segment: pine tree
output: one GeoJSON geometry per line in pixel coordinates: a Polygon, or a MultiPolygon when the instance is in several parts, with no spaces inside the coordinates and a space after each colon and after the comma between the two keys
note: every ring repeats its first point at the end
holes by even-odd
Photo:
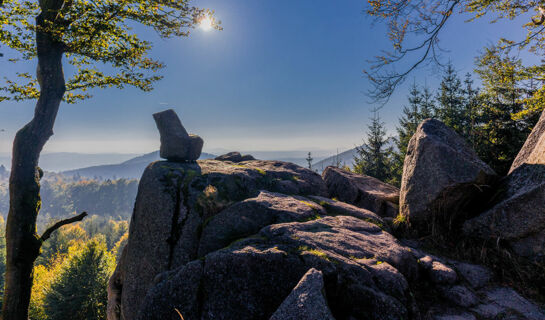
{"type": "Polygon", "coordinates": [[[441,81],[439,90],[436,99],[438,104],[435,110],[435,117],[460,134],[464,136],[464,126],[466,122],[465,115],[464,98],[461,80],[459,78],[452,64],[450,62],[441,81]]]}
{"type": "Polygon", "coordinates": [[[392,147],[387,146],[388,140],[384,126],[384,124],[381,120],[378,109],[374,109],[371,123],[368,127],[367,137],[361,147],[356,147],[357,155],[354,159],[354,172],[371,176],[383,181],[388,182],[392,179],[392,156],[393,152],[392,147]]]}
{"type": "Polygon", "coordinates": [[[314,160],[311,155],[311,152],[308,152],[308,156],[307,156],[306,160],[308,164],[308,168],[311,170],[312,170],[312,161],[314,160]]]}

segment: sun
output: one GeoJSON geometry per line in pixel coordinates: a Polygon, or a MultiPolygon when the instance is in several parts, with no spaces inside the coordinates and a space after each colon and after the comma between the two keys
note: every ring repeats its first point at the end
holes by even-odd
{"type": "Polygon", "coordinates": [[[209,31],[213,29],[213,21],[211,18],[211,17],[206,16],[201,19],[199,23],[199,27],[204,31],[209,31]]]}

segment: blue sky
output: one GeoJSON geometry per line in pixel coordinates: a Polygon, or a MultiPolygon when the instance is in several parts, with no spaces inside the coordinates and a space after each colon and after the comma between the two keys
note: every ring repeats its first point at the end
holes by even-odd
{"type": "MultiPolygon", "coordinates": [[[[382,49],[390,49],[384,28],[380,25],[372,26],[372,22],[364,13],[367,1],[359,0],[326,1],[319,0],[195,0],[194,5],[214,9],[224,28],[222,32],[195,30],[189,38],[163,40],[148,32],[142,36],[156,43],[152,54],[168,65],[162,73],[165,77],[149,94],[134,89],[93,91],[94,98],[75,105],[62,105],[56,123],[54,136],[46,147],[45,152],[98,152],[141,153],[156,150],[159,146],[159,139],[151,113],[174,107],[188,130],[205,138],[205,150],[308,150],[323,154],[351,148],[362,140],[373,107],[364,93],[370,85],[361,73],[368,61],[382,49]]],[[[449,22],[442,36],[442,47],[449,50],[443,57],[451,60],[461,75],[473,69],[474,58],[485,45],[494,43],[500,36],[516,35],[521,31],[518,23],[489,24],[485,20],[464,24],[465,17],[459,17],[449,22]]],[[[34,105],[30,102],[22,103],[4,102],[0,104],[0,127],[6,130],[0,133],[0,153],[10,152],[14,132],[31,118],[34,105]]],[[[390,134],[394,134],[394,129],[407,93],[406,86],[399,89],[381,112],[390,134]]],[[[413,74],[410,82],[427,83],[433,88],[439,82],[435,71],[422,68],[413,74]]],[[[4,61],[12,53],[6,52],[6,57],[0,61],[0,76],[8,75],[17,70],[34,70],[35,64],[11,65],[4,61]]]]}

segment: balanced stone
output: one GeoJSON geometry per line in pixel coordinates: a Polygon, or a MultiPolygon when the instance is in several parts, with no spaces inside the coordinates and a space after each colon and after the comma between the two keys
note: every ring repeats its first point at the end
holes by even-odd
{"type": "Polygon", "coordinates": [[[160,139],[161,143],[160,152],[160,156],[170,161],[180,162],[183,161],[195,161],[200,157],[202,149],[204,143],[203,139],[196,135],[188,134],[174,110],[170,109],[165,111],[153,114],[157,127],[160,133],[160,139]]]}

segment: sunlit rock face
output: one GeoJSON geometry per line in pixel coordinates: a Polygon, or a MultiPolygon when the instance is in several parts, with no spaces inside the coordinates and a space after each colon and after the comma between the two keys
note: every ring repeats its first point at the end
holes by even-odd
{"type": "Polygon", "coordinates": [[[406,217],[412,227],[423,233],[428,233],[433,231],[435,227],[447,227],[457,220],[463,219],[469,204],[474,200],[480,197],[495,183],[497,177],[494,171],[480,159],[462,137],[438,120],[428,119],[421,123],[409,143],[404,164],[400,197],[400,214],[406,217]]]}
{"type": "Polygon", "coordinates": [[[507,177],[503,179],[498,191],[495,204],[492,208],[473,219],[466,222],[464,226],[465,233],[469,236],[496,241],[500,239],[507,242],[513,251],[518,255],[540,262],[545,261],[545,133],[545,112],[528,138],[513,164],[507,177]]]}
{"type": "MultiPolygon", "coordinates": [[[[196,319],[303,319],[301,312],[313,319],[318,315],[323,319],[421,319],[423,315],[437,318],[490,313],[489,306],[494,306],[495,316],[478,316],[483,319],[492,319],[499,314],[513,312],[513,305],[501,304],[502,295],[485,294],[497,289],[487,268],[458,262],[427,254],[415,245],[407,246],[392,235],[385,220],[374,212],[329,198],[325,182],[314,172],[286,162],[253,160],[236,163],[228,161],[206,160],[193,163],[182,163],[161,161],[150,164],[142,177],[130,227],[128,243],[109,285],[108,320],[162,319],[196,319]],[[429,300],[430,292],[435,297],[429,300]]],[[[535,307],[530,301],[524,300],[527,305],[535,307]]]]}
{"type": "Polygon", "coordinates": [[[330,197],[339,199],[340,200],[374,212],[383,217],[393,217],[397,216],[399,199],[399,189],[370,176],[362,175],[346,171],[340,168],[332,167],[328,167],[322,174],[323,178],[327,185],[330,197]]]}

